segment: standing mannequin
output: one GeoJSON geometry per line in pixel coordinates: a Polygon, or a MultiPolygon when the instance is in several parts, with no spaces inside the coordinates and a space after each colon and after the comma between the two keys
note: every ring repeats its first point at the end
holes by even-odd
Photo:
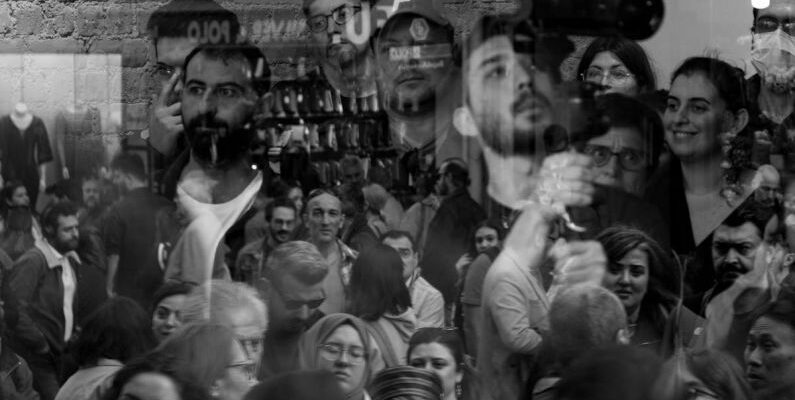
{"type": "Polygon", "coordinates": [[[24,103],[19,102],[15,107],[12,113],[0,119],[0,159],[2,159],[2,176],[4,181],[15,180],[21,180],[26,188],[30,197],[31,205],[35,207],[38,193],[46,187],[45,172],[45,164],[53,159],[52,153],[46,128],[41,118],[35,116],[24,103]]]}
{"type": "Polygon", "coordinates": [[[67,107],[56,115],[55,122],[55,133],[56,147],[62,164],[61,177],[65,179],[90,175],[94,169],[106,163],[106,153],[102,141],[102,124],[100,110],[93,106],[82,104],[78,104],[72,107],[67,107]]]}

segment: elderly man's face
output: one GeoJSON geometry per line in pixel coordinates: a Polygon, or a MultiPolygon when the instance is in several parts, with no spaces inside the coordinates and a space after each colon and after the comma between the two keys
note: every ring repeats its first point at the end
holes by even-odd
{"type": "Polygon", "coordinates": [[[242,56],[223,61],[200,52],[188,63],[185,78],[185,87],[182,93],[182,113],[185,130],[194,157],[202,164],[216,166],[225,166],[241,160],[249,149],[253,136],[253,130],[250,125],[257,101],[251,78],[252,72],[248,63],[242,56]]]}
{"type": "Polygon", "coordinates": [[[336,240],[343,223],[342,206],[340,201],[337,197],[327,194],[322,194],[310,200],[307,205],[307,212],[308,216],[307,225],[310,232],[310,237],[314,243],[328,243],[336,240]]]}
{"type": "Polygon", "coordinates": [[[468,89],[468,109],[485,145],[500,154],[507,155],[517,154],[524,155],[534,155],[545,129],[553,124],[554,116],[552,105],[555,95],[555,83],[552,75],[534,67],[532,57],[528,54],[515,53],[512,41],[506,36],[497,36],[489,39],[472,51],[468,58],[468,72],[464,78],[468,89]]]}

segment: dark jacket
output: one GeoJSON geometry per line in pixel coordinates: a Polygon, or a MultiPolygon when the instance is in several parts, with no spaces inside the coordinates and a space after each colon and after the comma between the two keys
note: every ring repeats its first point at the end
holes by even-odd
{"type": "MultiPolygon", "coordinates": [[[[28,350],[32,352],[41,352],[48,349],[51,354],[61,354],[65,348],[64,337],[65,322],[63,312],[63,284],[61,275],[62,267],[58,266],[50,268],[46,257],[40,247],[36,246],[25,253],[17,260],[9,276],[8,284],[19,303],[18,321],[14,330],[14,339],[28,350]]],[[[80,285],[80,264],[75,261],[71,261],[77,283],[78,289],[80,285]]],[[[77,311],[78,299],[76,289],[73,304],[73,311],[75,326],[78,318],[77,311]]]]}
{"type": "Polygon", "coordinates": [[[0,392],[3,400],[39,400],[39,395],[32,387],[33,379],[32,373],[26,362],[9,348],[5,347],[0,355],[0,392]]]}
{"type": "Polygon", "coordinates": [[[460,189],[444,199],[429,226],[425,247],[425,253],[421,262],[422,268],[422,276],[438,290],[442,293],[447,305],[455,301],[457,276],[455,265],[460,256],[467,252],[471,241],[474,227],[486,218],[485,212],[481,206],[471,198],[466,189],[460,189]]]}

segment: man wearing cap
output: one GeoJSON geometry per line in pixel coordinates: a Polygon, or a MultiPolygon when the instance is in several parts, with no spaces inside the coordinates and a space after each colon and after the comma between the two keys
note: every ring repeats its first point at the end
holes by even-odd
{"type": "Polygon", "coordinates": [[[460,105],[460,71],[455,62],[454,30],[452,26],[441,14],[433,1],[401,1],[398,9],[386,22],[378,33],[374,46],[379,75],[384,86],[382,95],[393,138],[398,138],[406,149],[418,149],[421,162],[429,155],[442,160],[452,157],[463,157],[463,137],[456,132],[452,122],[453,110],[460,105]]]}
{"type": "Polygon", "coordinates": [[[230,46],[200,45],[187,56],[182,80],[181,113],[191,157],[181,172],[176,197],[190,221],[182,236],[177,242],[168,263],[166,278],[200,285],[213,277],[229,278],[229,270],[213,270],[213,262],[217,248],[229,228],[252,204],[262,184],[262,173],[251,169],[250,148],[254,135],[253,118],[257,109],[270,99],[267,91],[269,87],[267,62],[261,51],[252,45],[243,44],[230,46]]]}

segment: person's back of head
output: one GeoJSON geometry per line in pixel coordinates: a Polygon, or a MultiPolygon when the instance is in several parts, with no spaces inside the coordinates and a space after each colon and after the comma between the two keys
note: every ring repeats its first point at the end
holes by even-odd
{"type": "Polygon", "coordinates": [[[112,170],[122,174],[128,175],[140,181],[146,181],[146,172],[143,160],[139,155],[131,153],[120,153],[113,158],[110,166],[112,170]]]}
{"type": "Polygon", "coordinates": [[[557,360],[561,368],[565,368],[570,362],[591,348],[621,343],[626,337],[627,319],[623,304],[614,294],[604,287],[588,284],[578,284],[566,288],[559,292],[552,303],[549,316],[550,323],[549,344],[556,355],[557,360]]]}
{"type": "Polygon", "coordinates": [[[444,392],[441,380],[436,374],[428,370],[407,366],[398,366],[385,369],[379,372],[373,379],[370,392],[373,400],[437,400],[443,397],[444,392]]]}
{"type": "Polygon", "coordinates": [[[195,287],[188,295],[183,304],[182,317],[184,323],[207,321],[224,325],[230,326],[232,315],[241,312],[250,312],[263,330],[267,329],[268,318],[267,307],[254,288],[242,283],[220,280],[212,280],[207,284],[195,287]]]}
{"type": "Polygon", "coordinates": [[[349,299],[349,313],[363,319],[373,321],[388,313],[399,314],[411,306],[411,298],[403,278],[403,264],[398,252],[391,247],[383,244],[378,243],[362,251],[358,256],[351,270],[351,274],[348,299],[349,299]]]}
{"type": "Polygon", "coordinates": [[[146,311],[133,300],[125,297],[116,297],[106,301],[103,305],[90,314],[83,325],[81,333],[74,345],[75,357],[79,366],[92,366],[101,358],[117,360],[123,363],[150,350],[156,344],[150,326],[150,318],[146,311]]]}
{"type": "Polygon", "coordinates": [[[328,264],[315,245],[304,241],[290,241],[279,245],[270,253],[266,262],[264,272],[264,276],[273,283],[278,285],[281,278],[287,275],[291,276],[300,282],[306,285],[315,285],[323,281],[328,273],[328,264]]]}
{"type": "Polygon", "coordinates": [[[254,386],[245,396],[243,400],[345,400],[345,396],[334,374],[324,370],[314,370],[312,371],[298,371],[281,374],[270,378],[254,386]]]}
{"type": "Polygon", "coordinates": [[[654,382],[660,371],[661,361],[654,353],[646,349],[632,346],[615,345],[596,349],[590,351],[574,362],[566,369],[557,385],[558,400],[644,400],[648,398],[654,382]]]}

